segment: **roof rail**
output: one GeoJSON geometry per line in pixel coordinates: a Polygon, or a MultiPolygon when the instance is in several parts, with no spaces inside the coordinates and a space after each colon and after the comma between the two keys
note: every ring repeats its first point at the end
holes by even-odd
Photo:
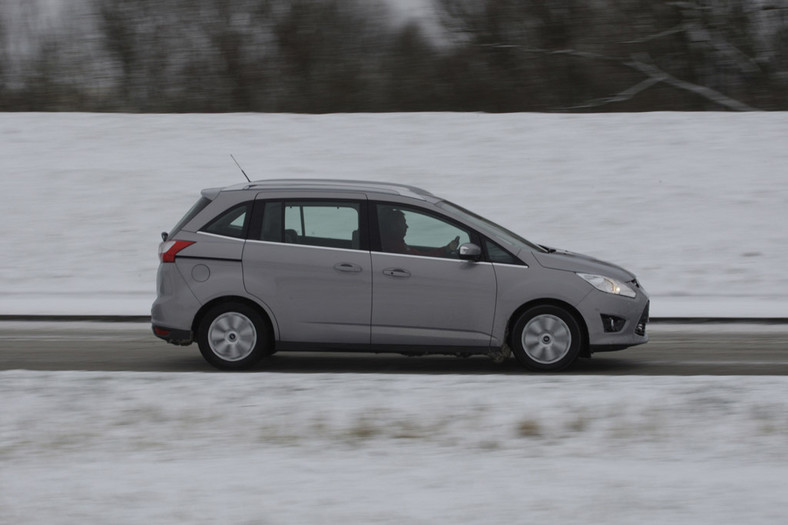
{"type": "Polygon", "coordinates": [[[328,179],[263,179],[231,186],[227,188],[235,190],[264,189],[309,189],[324,190],[329,189],[355,191],[368,191],[391,194],[424,197],[436,197],[431,193],[418,187],[402,184],[386,182],[354,180],[328,179]]]}

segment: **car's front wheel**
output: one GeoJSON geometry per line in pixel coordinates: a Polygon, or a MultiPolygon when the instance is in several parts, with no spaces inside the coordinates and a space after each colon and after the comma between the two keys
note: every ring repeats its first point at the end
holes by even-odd
{"type": "Polygon", "coordinates": [[[223,303],[213,307],[202,317],[197,330],[197,341],[202,355],[209,363],[218,368],[228,370],[243,370],[249,368],[262,358],[273,353],[270,334],[266,323],[258,311],[247,305],[240,303],[223,303]]]}
{"type": "Polygon", "coordinates": [[[583,336],[579,324],[573,315],[562,308],[552,305],[543,305],[533,307],[523,312],[515,322],[511,334],[511,346],[513,354],[522,365],[532,370],[541,371],[557,371],[565,369],[577,359],[583,344],[583,336]]]}

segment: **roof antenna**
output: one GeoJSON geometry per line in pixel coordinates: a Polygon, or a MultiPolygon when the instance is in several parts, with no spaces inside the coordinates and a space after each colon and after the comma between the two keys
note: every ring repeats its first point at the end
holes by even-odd
{"type": "Polygon", "coordinates": [[[232,159],[240,170],[247,180],[247,181],[251,183],[251,181],[246,173],[232,154],[230,154],[230,155],[232,159]]]}

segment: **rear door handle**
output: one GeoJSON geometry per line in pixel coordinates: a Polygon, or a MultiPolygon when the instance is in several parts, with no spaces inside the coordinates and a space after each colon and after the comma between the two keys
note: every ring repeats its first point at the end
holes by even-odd
{"type": "Polygon", "coordinates": [[[344,262],[345,263],[338,263],[334,265],[334,269],[341,272],[362,272],[362,267],[356,264],[344,262]]]}
{"type": "Polygon", "coordinates": [[[400,278],[407,278],[411,276],[411,274],[409,271],[399,268],[388,268],[383,270],[383,274],[391,277],[400,278]]]}

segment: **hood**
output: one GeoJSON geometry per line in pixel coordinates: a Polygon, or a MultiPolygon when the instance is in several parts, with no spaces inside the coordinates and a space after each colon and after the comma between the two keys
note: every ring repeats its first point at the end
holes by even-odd
{"type": "Polygon", "coordinates": [[[636,278],[634,274],[617,265],[588,256],[563,250],[559,250],[545,247],[550,251],[547,253],[532,252],[533,256],[541,266],[551,269],[566,271],[587,273],[603,275],[609,277],[625,282],[631,281],[636,278]]]}

